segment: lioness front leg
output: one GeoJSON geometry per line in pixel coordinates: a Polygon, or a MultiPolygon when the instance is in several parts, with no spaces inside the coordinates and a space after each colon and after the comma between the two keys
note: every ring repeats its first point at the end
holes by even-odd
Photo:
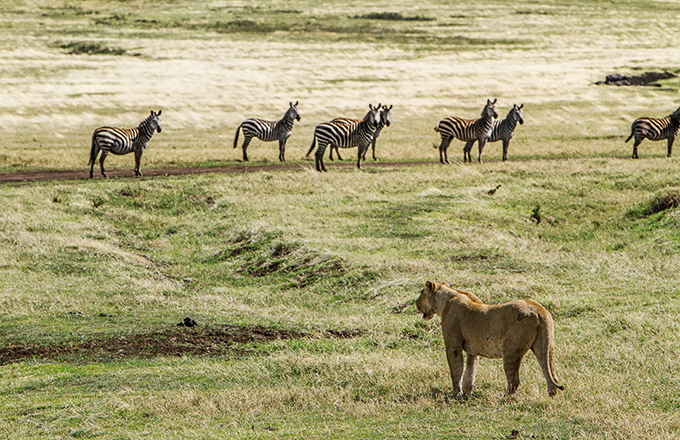
{"type": "Polygon", "coordinates": [[[474,383],[477,369],[478,361],[478,356],[467,353],[466,366],[462,386],[462,391],[464,396],[467,397],[470,395],[474,388],[474,383]]]}
{"type": "Polygon", "coordinates": [[[452,395],[454,398],[458,398],[461,394],[461,384],[464,368],[464,361],[462,351],[462,347],[458,346],[449,346],[446,347],[447,359],[449,365],[453,388],[452,395]]]}

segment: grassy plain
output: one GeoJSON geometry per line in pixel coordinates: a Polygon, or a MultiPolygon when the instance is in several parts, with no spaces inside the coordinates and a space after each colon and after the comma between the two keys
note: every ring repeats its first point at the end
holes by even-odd
{"type": "MultiPolygon", "coordinates": [[[[640,161],[627,160],[633,146],[623,143],[636,116],[665,116],[678,106],[678,79],[664,81],[661,87],[633,88],[593,86],[607,74],[678,68],[679,3],[566,1],[513,4],[498,2],[305,2],[57,2],[16,0],[0,4],[0,169],[85,168],[92,130],[101,125],[135,126],[151,109],[163,109],[164,131],[153,137],[141,167],[223,164],[241,157],[231,146],[235,127],[246,117],[278,118],[291,101],[299,100],[302,117],[289,141],[288,160],[302,161],[316,123],[338,116],[361,116],[369,101],[393,104],[393,125],[384,131],[377,148],[381,161],[436,160],[434,125],[445,115],[477,116],[487,98],[498,98],[503,117],[513,103],[525,103],[525,119],[510,147],[510,162],[500,164],[500,144],[488,145],[485,164],[353,170],[266,172],[252,174],[7,185],[0,188],[0,349],[70,346],[110,338],[140,338],[192,316],[204,328],[257,325],[304,334],[301,338],[232,344],[201,355],[139,357],[93,350],[64,351],[45,357],[27,357],[0,366],[0,435],[10,439],[54,438],[159,439],[192,438],[423,438],[668,439],[680,436],[680,322],[680,210],[680,160],[665,158],[665,143],[643,142],[640,161]],[[475,393],[464,405],[446,398],[451,386],[437,319],[424,323],[412,303],[425,280],[447,280],[491,303],[526,297],[543,303],[555,318],[558,375],[567,390],[550,399],[533,355],[525,358],[518,395],[506,399],[501,361],[482,359],[475,393]],[[328,330],[351,332],[352,338],[325,338],[328,330]]],[[[254,163],[276,160],[276,146],[254,141],[248,151],[254,163]]],[[[132,156],[108,158],[109,167],[132,168],[132,156]]],[[[451,157],[463,148],[453,143],[451,157]]]]}

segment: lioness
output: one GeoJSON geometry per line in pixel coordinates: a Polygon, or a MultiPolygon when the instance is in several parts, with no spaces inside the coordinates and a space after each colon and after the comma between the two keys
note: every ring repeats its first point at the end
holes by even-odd
{"type": "Polygon", "coordinates": [[[555,373],[554,358],[553,321],[550,313],[541,305],[533,301],[519,300],[497,305],[487,305],[473,294],[454,289],[442,283],[428,281],[416,302],[417,309],[423,313],[424,320],[429,320],[436,314],[440,316],[448,363],[452,380],[454,397],[467,398],[473,389],[479,355],[488,358],[502,358],[507,381],[507,395],[513,394],[519,385],[519,371],[522,358],[530,348],[537,358],[547,382],[549,396],[555,395],[558,389],[562,390],[555,373]],[[463,378],[463,351],[467,352],[467,364],[463,378]]]}

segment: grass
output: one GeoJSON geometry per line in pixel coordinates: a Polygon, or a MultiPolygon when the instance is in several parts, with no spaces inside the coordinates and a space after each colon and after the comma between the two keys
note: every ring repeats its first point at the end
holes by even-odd
{"type": "MultiPolygon", "coordinates": [[[[63,438],[677,438],[679,430],[680,215],[678,158],[665,158],[665,143],[644,141],[638,161],[628,158],[632,147],[623,142],[637,116],[664,117],[677,107],[678,78],[661,81],[662,88],[595,87],[607,75],[679,69],[670,35],[678,34],[677,7],[667,2],[619,1],[611,4],[575,0],[516,5],[494,2],[327,3],[322,6],[302,0],[281,4],[171,1],[150,9],[147,2],[7,2],[0,6],[0,171],[82,168],[85,175],[92,130],[103,125],[134,127],[152,110],[163,109],[163,133],[153,135],[141,167],[221,165],[241,158],[240,149],[232,150],[234,130],[245,117],[280,118],[290,101],[300,100],[301,122],[296,122],[286,153],[290,162],[311,164],[297,171],[4,185],[0,190],[0,355],[26,352],[0,366],[0,434],[9,439],[63,438]],[[554,314],[558,376],[567,389],[550,399],[536,361],[529,353],[521,369],[520,392],[507,399],[501,360],[481,360],[476,391],[465,405],[448,398],[451,387],[438,320],[424,323],[413,303],[426,279],[447,281],[492,303],[526,297],[544,304],[554,314]],[[377,151],[380,161],[423,161],[417,166],[312,172],[311,163],[303,159],[315,125],[336,116],[361,117],[369,102],[394,104],[392,125],[381,133],[377,151]],[[487,98],[499,98],[499,115],[524,102],[524,122],[510,144],[510,162],[500,163],[500,143],[484,149],[485,164],[462,165],[456,140],[448,152],[458,161],[449,167],[436,164],[434,125],[445,115],[476,117],[487,98]],[[225,341],[215,336],[233,327],[295,337],[225,341]],[[186,317],[197,320],[198,329],[177,326],[186,317]],[[144,350],[124,351],[137,341],[144,350]]],[[[276,145],[254,141],[248,151],[253,163],[275,162],[276,145]]],[[[132,168],[133,157],[108,157],[109,168],[132,168]]]]}

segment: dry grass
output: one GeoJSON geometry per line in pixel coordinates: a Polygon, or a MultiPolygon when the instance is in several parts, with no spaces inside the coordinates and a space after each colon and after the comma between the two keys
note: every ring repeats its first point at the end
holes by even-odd
{"type": "MultiPolygon", "coordinates": [[[[338,116],[360,117],[370,101],[394,104],[392,125],[382,133],[377,150],[381,160],[436,159],[434,125],[446,115],[477,117],[486,98],[496,97],[503,117],[513,103],[525,103],[525,119],[510,147],[511,162],[384,169],[286,172],[5,186],[1,191],[0,238],[0,348],[9,341],[75,343],[86,336],[134,334],[173,325],[190,315],[202,325],[259,324],[317,334],[324,329],[364,329],[362,336],[348,340],[313,338],[238,346],[249,356],[124,359],[108,362],[73,356],[48,362],[38,359],[0,366],[0,434],[7,438],[506,438],[516,429],[520,438],[675,438],[680,430],[677,393],[680,270],[677,205],[630,216],[677,190],[678,158],[665,159],[665,143],[644,143],[640,161],[611,158],[631,154],[624,141],[636,116],[664,116],[677,106],[678,81],[668,80],[661,89],[591,86],[607,74],[677,68],[678,7],[670,2],[620,2],[615,5],[570,0],[541,4],[384,2],[313,4],[301,0],[280,5],[173,1],[146,13],[147,2],[50,2],[37,0],[0,5],[0,168],[85,168],[92,130],[101,125],[136,126],[149,110],[163,108],[163,133],[154,135],[141,167],[220,163],[241,157],[231,148],[235,127],[246,117],[280,118],[289,101],[299,100],[302,122],[296,123],[286,157],[302,161],[316,123],[338,116]],[[556,322],[557,370],[567,390],[551,400],[532,354],[525,359],[519,395],[505,400],[502,366],[499,360],[482,360],[476,392],[466,405],[447,400],[450,384],[437,322],[424,323],[411,304],[424,280],[447,280],[491,303],[518,298],[536,299],[550,309],[556,322]],[[71,47],[124,51],[117,55],[67,54],[71,47]],[[543,218],[539,225],[529,218],[537,205],[543,218]],[[516,161],[533,157],[574,159],[516,161]]],[[[254,142],[248,151],[255,162],[274,161],[276,146],[254,142]]],[[[131,156],[110,159],[110,166],[132,168],[131,156]]],[[[486,148],[486,159],[500,159],[500,143],[486,148]]],[[[453,158],[463,149],[460,142],[450,147],[453,158]]]]}

